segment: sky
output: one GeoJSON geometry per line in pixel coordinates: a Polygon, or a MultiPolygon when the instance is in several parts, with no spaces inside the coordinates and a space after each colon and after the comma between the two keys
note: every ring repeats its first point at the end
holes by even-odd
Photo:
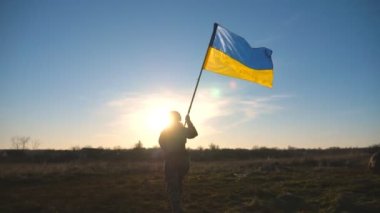
{"type": "Polygon", "coordinates": [[[1,0],[0,5],[0,149],[11,149],[11,139],[15,137],[28,136],[43,149],[67,149],[86,146],[110,148],[116,147],[131,148],[140,140],[145,147],[157,147],[159,135],[168,111],[177,110],[185,117],[215,22],[246,39],[252,47],[267,47],[273,51],[272,57],[274,65],[274,84],[272,90],[247,81],[231,78],[204,71],[201,78],[190,116],[199,133],[198,137],[187,142],[189,148],[208,147],[212,142],[223,148],[288,147],[322,148],[333,147],[362,147],[380,143],[380,11],[380,3],[374,0],[300,1],[245,0],[229,1],[218,0],[166,1],[64,0],[1,0]]]}

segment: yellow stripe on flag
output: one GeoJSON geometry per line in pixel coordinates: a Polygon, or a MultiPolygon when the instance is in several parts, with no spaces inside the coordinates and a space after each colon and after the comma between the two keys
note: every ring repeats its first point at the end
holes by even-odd
{"type": "Polygon", "coordinates": [[[236,60],[232,58],[223,52],[216,49],[212,47],[209,47],[205,61],[203,69],[220,74],[249,81],[254,82],[267,87],[272,88],[273,84],[273,69],[265,70],[259,70],[253,69],[248,67],[236,60]]]}

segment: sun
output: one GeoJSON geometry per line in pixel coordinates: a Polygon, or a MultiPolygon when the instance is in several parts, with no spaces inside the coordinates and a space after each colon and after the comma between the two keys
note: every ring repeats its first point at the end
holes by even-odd
{"type": "Polygon", "coordinates": [[[147,126],[153,131],[160,131],[164,129],[168,124],[169,123],[168,112],[170,112],[166,109],[162,107],[163,108],[153,108],[146,110],[148,111],[146,119],[147,126]]]}
{"type": "Polygon", "coordinates": [[[170,121],[169,113],[174,110],[182,109],[185,107],[180,98],[174,97],[165,97],[165,94],[163,94],[162,97],[156,97],[151,98],[145,102],[140,108],[135,111],[136,118],[131,119],[134,123],[138,124],[139,127],[137,131],[142,134],[143,134],[147,137],[152,136],[156,136],[169,125],[170,121]]]}

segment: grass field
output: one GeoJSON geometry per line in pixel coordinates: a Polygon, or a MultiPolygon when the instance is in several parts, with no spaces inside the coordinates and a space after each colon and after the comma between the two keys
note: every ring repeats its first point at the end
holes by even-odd
{"type": "MultiPolygon", "coordinates": [[[[380,175],[375,175],[368,172],[366,166],[368,155],[345,155],[315,158],[303,158],[241,160],[193,162],[189,173],[185,181],[184,192],[184,206],[185,212],[380,212],[380,175]]],[[[169,212],[161,161],[136,162],[115,160],[99,161],[77,161],[62,163],[0,163],[0,212],[169,212]]]]}

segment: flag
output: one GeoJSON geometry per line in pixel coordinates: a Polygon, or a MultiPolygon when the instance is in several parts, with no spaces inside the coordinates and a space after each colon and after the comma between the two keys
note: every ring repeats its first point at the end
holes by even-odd
{"type": "Polygon", "coordinates": [[[272,88],[273,82],[273,65],[271,57],[272,53],[270,49],[264,47],[256,48],[252,48],[246,40],[238,35],[231,32],[225,28],[215,23],[213,32],[202,69],[220,74],[249,81],[254,82],[267,87],[272,88]]]}

